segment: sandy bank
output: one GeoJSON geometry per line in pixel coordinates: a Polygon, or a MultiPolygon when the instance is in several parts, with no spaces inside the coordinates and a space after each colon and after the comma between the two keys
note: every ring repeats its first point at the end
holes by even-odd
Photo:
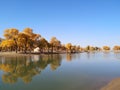
{"type": "Polygon", "coordinates": [[[120,78],[117,78],[113,80],[101,89],[102,90],[120,90],[120,78]]]}

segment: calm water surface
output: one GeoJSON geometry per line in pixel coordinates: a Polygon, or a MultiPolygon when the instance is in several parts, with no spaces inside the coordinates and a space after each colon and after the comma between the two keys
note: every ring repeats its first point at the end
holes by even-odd
{"type": "Polygon", "coordinates": [[[15,57],[9,56],[0,56],[0,90],[99,90],[103,87],[113,79],[120,77],[120,53],[104,53],[100,52],[98,53],[89,53],[71,54],[49,55],[42,55],[22,56],[13,56],[15,57]]]}

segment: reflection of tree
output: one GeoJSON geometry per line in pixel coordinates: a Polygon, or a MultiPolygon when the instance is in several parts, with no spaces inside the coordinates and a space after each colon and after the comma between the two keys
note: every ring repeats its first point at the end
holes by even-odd
{"type": "Polygon", "coordinates": [[[52,70],[56,70],[58,66],[59,67],[61,64],[61,57],[58,55],[53,55],[51,56],[52,58],[50,65],[52,70]]]}
{"type": "Polygon", "coordinates": [[[103,52],[103,57],[105,58],[109,58],[110,56],[110,52],[103,52]]]}
{"type": "Polygon", "coordinates": [[[2,77],[3,81],[6,83],[13,83],[17,82],[17,77],[9,73],[8,74],[4,74],[2,77]]]}
{"type": "Polygon", "coordinates": [[[71,61],[72,59],[72,58],[71,54],[67,54],[66,57],[66,58],[67,61],[71,61]]]}
{"type": "Polygon", "coordinates": [[[115,57],[116,59],[120,59],[120,53],[118,52],[114,52],[115,57]]]}
{"type": "Polygon", "coordinates": [[[66,60],[69,62],[73,60],[77,60],[80,59],[80,54],[73,54],[69,53],[67,54],[66,55],[66,60]]]}
{"type": "Polygon", "coordinates": [[[39,60],[35,60],[37,59],[33,57],[35,56],[25,56],[17,57],[18,56],[14,57],[5,57],[1,56],[0,59],[0,69],[4,71],[4,73],[2,77],[3,81],[6,83],[16,83],[18,79],[19,78],[20,78],[26,83],[28,83],[32,81],[33,76],[38,75],[36,74],[41,74],[39,73],[43,70],[50,64],[52,70],[55,70],[60,66],[61,62],[61,56],[59,55],[50,55],[46,56],[46,55],[44,56],[36,55],[37,58],[38,56],[39,60]]]}

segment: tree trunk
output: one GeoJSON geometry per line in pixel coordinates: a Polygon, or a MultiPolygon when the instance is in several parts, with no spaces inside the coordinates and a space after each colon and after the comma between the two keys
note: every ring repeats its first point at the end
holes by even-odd
{"type": "Polygon", "coordinates": [[[15,50],[17,54],[17,52],[18,47],[16,39],[14,39],[15,45],[15,50]]]}
{"type": "Polygon", "coordinates": [[[54,48],[52,44],[52,52],[50,53],[53,53],[53,48],[54,48]]]}
{"type": "Polygon", "coordinates": [[[24,52],[26,55],[27,51],[27,45],[25,45],[25,49],[24,52]]]}

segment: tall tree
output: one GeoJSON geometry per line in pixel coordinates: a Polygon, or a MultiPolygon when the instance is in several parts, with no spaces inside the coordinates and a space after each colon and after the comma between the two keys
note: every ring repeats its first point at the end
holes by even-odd
{"type": "Polygon", "coordinates": [[[27,50],[27,46],[28,44],[30,39],[28,35],[23,33],[19,33],[18,37],[18,41],[21,45],[23,49],[24,47],[24,52],[25,54],[27,50]]]}
{"type": "Polygon", "coordinates": [[[68,43],[66,44],[67,52],[71,53],[72,48],[72,44],[70,43],[68,43]]]}
{"type": "Polygon", "coordinates": [[[52,50],[52,54],[53,52],[53,50],[57,49],[58,50],[61,45],[61,43],[56,37],[52,37],[50,41],[51,46],[52,50]]]}
{"type": "Polygon", "coordinates": [[[35,42],[37,42],[37,40],[39,40],[40,36],[41,38],[41,35],[33,33],[33,30],[30,28],[26,28],[20,33],[19,33],[18,37],[19,45],[23,48],[25,53],[26,53],[29,48],[30,52],[31,52],[31,51],[34,46],[35,42]]]}
{"type": "Polygon", "coordinates": [[[4,36],[6,39],[10,39],[14,40],[16,53],[17,53],[18,43],[17,45],[17,40],[19,32],[18,29],[12,28],[10,29],[6,29],[4,32],[4,36]]]}
{"type": "Polygon", "coordinates": [[[40,34],[36,34],[32,32],[34,31],[30,28],[25,28],[23,31],[23,33],[28,35],[30,39],[35,40],[36,40],[40,39],[41,35],[40,34]]]}
{"type": "Polygon", "coordinates": [[[31,49],[35,46],[36,48],[37,44],[36,42],[39,40],[40,40],[41,36],[40,34],[36,34],[32,32],[34,31],[30,28],[26,28],[21,32],[29,36],[28,47],[30,50],[31,52],[31,49]]]}
{"type": "Polygon", "coordinates": [[[38,47],[40,48],[40,52],[43,52],[47,47],[48,49],[48,41],[44,38],[40,38],[40,40],[38,40],[38,47]]]}

